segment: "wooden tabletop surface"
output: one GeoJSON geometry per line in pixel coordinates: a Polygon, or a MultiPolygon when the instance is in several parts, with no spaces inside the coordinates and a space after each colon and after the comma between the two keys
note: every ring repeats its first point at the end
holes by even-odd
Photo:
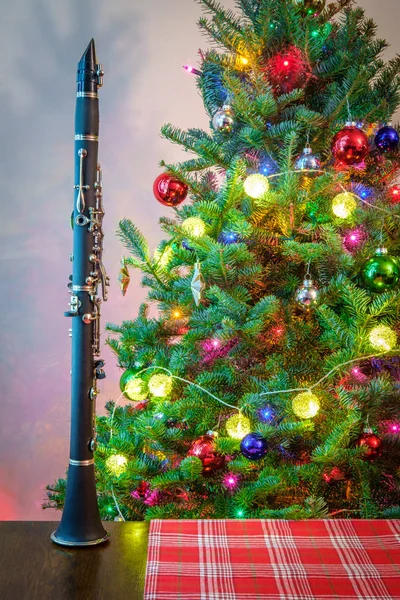
{"type": "Polygon", "coordinates": [[[0,522],[0,600],[143,600],[143,595],[147,553],[148,523],[138,522],[108,522],[103,524],[110,535],[110,541],[96,547],[72,548],[59,546],[50,541],[50,535],[57,527],[59,523],[47,522],[19,522],[0,522]]]}

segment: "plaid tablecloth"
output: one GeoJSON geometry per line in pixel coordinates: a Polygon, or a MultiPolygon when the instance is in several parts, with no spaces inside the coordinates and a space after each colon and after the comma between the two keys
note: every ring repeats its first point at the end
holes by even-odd
{"type": "Polygon", "coordinates": [[[153,520],[150,528],[148,557],[144,600],[218,600],[301,600],[400,599],[400,520],[319,520],[297,521],[271,520],[153,520]]]}

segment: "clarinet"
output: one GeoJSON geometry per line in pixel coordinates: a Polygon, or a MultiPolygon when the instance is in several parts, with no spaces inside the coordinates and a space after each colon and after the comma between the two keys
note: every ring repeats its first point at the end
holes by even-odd
{"type": "Polygon", "coordinates": [[[109,281],[102,262],[103,244],[103,234],[102,223],[104,214],[102,196],[102,174],[98,159],[99,110],[98,101],[98,88],[102,86],[104,73],[96,58],[95,45],[92,39],[79,62],[77,69],[77,89],[75,119],[75,144],[74,149],[75,163],[74,208],[71,218],[73,233],[73,253],[70,258],[73,266],[68,286],[70,294],[69,311],[64,314],[72,319],[70,334],[72,338],[71,400],[70,455],[65,502],[59,527],[50,536],[55,543],[66,546],[80,546],[95,545],[106,541],[109,537],[101,522],[97,500],[94,463],[94,453],[96,446],[95,419],[95,404],[98,393],[97,380],[105,378],[104,361],[98,358],[100,354],[100,307],[102,300],[107,300],[107,288],[109,281]],[[102,299],[97,296],[99,284],[102,289],[102,299]]]}

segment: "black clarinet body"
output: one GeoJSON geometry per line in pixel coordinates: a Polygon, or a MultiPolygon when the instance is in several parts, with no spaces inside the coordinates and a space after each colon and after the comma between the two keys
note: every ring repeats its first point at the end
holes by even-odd
{"type": "Polygon", "coordinates": [[[103,246],[103,235],[102,222],[104,214],[102,195],[101,167],[98,163],[99,117],[98,88],[102,86],[103,70],[97,61],[94,40],[92,39],[78,64],[75,120],[74,171],[74,205],[71,220],[73,232],[72,276],[68,285],[70,293],[70,310],[64,314],[72,320],[70,332],[72,339],[70,457],[68,470],[66,496],[61,521],[51,538],[57,544],[69,546],[95,545],[106,541],[108,537],[100,518],[97,500],[94,465],[94,453],[96,446],[95,419],[95,404],[98,393],[97,380],[105,378],[104,361],[100,359],[100,307],[102,300],[106,300],[109,281],[102,262],[103,246]],[[102,289],[102,299],[97,296],[99,285],[102,289]]]}

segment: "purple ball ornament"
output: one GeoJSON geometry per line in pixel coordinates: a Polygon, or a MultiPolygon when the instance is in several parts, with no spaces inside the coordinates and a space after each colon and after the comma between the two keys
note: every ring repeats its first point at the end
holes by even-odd
{"type": "Polygon", "coordinates": [[[266,454],[268,449],[268,445],[267,441],[261,434],[256,432],[248,433],[241,441],[240,448],[241,452],[245,458],[256,461],[262,459],[266,454]]]}
{"type": "Polygon", "coordinates": [[[381,128],[377,133],[375,137],[375,146],[382,152],[395,151],[398,147],[400,139],[399,134],[396,129],[389,125],[381,128]]]}

